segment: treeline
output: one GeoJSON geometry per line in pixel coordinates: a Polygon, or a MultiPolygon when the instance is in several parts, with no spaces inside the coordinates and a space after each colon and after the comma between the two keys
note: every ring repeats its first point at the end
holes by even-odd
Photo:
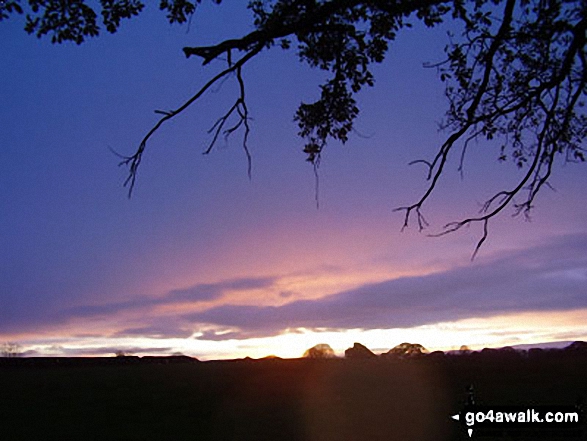
{"type": "MultiPolygon", "coordinates": [[[[305,351],[302,358],[309,359],[394,360],[411,360],[422,359],[431,361],[442,360],[496,361],[496,362],[528,359],[533,360],[559,360],[572,357],[582,357],[587,358],[587,342],[581,341],[576,341],[563,348],[557,349],[531,348],[527,350],[510,347],[505,347],[497,349],[487,348],[477,351],[470,350],[467,346],[462,346],[459,350],[443,352],[439,351],[430,352],[420,344],[410,343],[403,343],[398,345],[386,352],[376,354],[368,348],[360,343],[356,343],[351,347],[345,350],[344,357],[337,357],[333,349],[327,344],[319,344],[305,351]]],[[[183,355],[161,356],[145,356],[125,355],[118,353],[113,357],[20,357],[8,356],[0,357],[0,366],[103,366],[145,364],[178,364],[203,363],[196,358],[183,355]]],[[[243,361],[280,360],[279,357],[269,356],[259,360],[254,360],[247,356],[243,361]]],[[[229,360],[215,360],[220,362],[229,360]]]]}
{"type": "MultiPolygon", "coordinates": [[[[581,341],[576,341],[561,349],[552,348],[548,349],[536,348],[531,348],[527,350],[514,348],[509,346],[497,349],[491,348],[485,348],[479,351],[473,351],[463,345],[459,350],[446,352],[438,351],[430,352],[420,344],[410,343],[401,343],[388,351],[377,355],[361,343],[355,343],[352,347],[345,350],[344,358],[349,359],[411,359],[416,358],[439,359],[450,357],[465,357],[473,359],[481,358],[505,359],[510,360],[520,358],[539,359],[544,358],[574,356],[587,356],[587,342],[581,341]]],[[[328,344],[319,344],[307,350],[303,358],[323,359],[336,358],[334,351],[328,344]]]]}

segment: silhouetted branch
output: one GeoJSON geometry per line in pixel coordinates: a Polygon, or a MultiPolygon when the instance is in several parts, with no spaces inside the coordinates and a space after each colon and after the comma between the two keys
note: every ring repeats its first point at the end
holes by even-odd
{"type": "MultiPolygon", "coordinates": [[[[413,204],[395,209],[406,212],[402,230],[408,226],[411,217],[415,216],[420,231],[427,225],[421,212],[423,205],[433,192],[446,166],[448,155],[458,141],[463,144],[458,170],[462,173],[465,154],[471,141],[483,135],[490,141],[496,133],[507,139],[501,153],[507,144],[513,147],[513,157],[519,167],[525,166],[527,158],[532,158],[528,170],[512,189],[498,191],[483,204],[479,215],[444,225],[443,231],[430,236],[441,236],[458,230],[473,223],[483,223],[483,233],[475,248],[473,259],[487,238],[489,221],[509,205],[513,206],[515,216],[523,212],[528,217],[536,196],[543,186],[548,186],[556,154],[565,150],[581,160],[583,159],[581,144],[587,132],[585,121],[574,112],[587,88],[587,65],[585,51],[587,20],[587,9],[582,11],[578,22],[562,32],[560,27],[555,32],[567,33],[560,41],[561,46],[553,46],[548,36],[542,47],[540,41],[535,43],[540,50],[553,51],[552,47],[565,49],[553,54],[560,56],[560,62],[552,60],[545,64],[534,63],[522,71],[512,64],[512,58],[519,49],[516,38],[533,42],[531,38],[513,30],[513,14],[516,0],[507,0],[501,24],[495,36],[481,30],[472,22],[467,23],[467,43],[455,46],[448,59],[434,66],[448,70],[452,75],[441,74],[444,79],[453,77],[459,88],[447,87],[450,106],[448,122],[445,127],[453,127],[453,132],[441,146],[432,161],[418,160],[410,163],[424,163],[428,168],[427,180],[430,181],[422,197],[413,204]],[[528,192],[523,202],[515,203],[513,198],[523,191],[528,192]],[[528,137],[535,137],[535,144],[528,143],[528,137]],[[480,34],[469,38],[469,32],[480,34]],[[467,64],[469,56],[473,58],[471,65],[467,64]],[[480,76],[474,76],[480,67],[480,76]]],[[[550,26],[550,20],[545,19],[546,26],[550,26]]]]}
{"type": "Polygon", "coordinates": [[[227,112],[215,122],[215,124],[209,129],[208,133],[213,133],[213,137],[211,142],[203,153],[208,154],[211,152],[220,134],[223,133],[225,140],[242,126],[245,128],[243,138],[242,146],[247,159],[247,172],[250,179],[252,175],[252,159],[248,145],[248,137],[250,133],[250,127],[248,122],[249,118],[248,108],[246,104],[245,95],[245,88],[240,65],[235,71],[239,87],[239,95],[235,102],[227,112]],[[225,124],[235,112],[238,116],[238,121],[232,126],[223,130],[225,124]]]}
{"type": "MultiPolygon", "coordinates": [[[[364,4],[365,0],[332,0],[322,3],[309,4],[305,8],[293,1],[290,6],[291,10],[285,9],[278,11],[273,11],[275,16],[260,29],[253,31],[239,39],[228,39],[214,46],[191,47],[184,47],[183,51],[187,58],[193,55],[203,58],[204,65],[209,63],[220,55],[232,49],[247,51],[259,45],[266,46],[270,45],[276,40],[297,34],[313,31],[318,31],[317,26],[322,26],[332,17],[345,11],[349,11],[364,4]]],[[[452,0],[400,0],[392,2],[375,2],[376,8],[397,17],[423,9],[448,3],[452,0]]]]}
{"type": "MultiPolygon", "coordinates": [[[[444,231],[431,235],[437,237],[445,235],[456,231],[467,225],[480,222],[483,223],[483,234],[476,246],[472,258],[473,260],[487,237],[488,233],[488,224],[489,220],[501,212],[524,187],[529,180],[534,176],[533,184],[537,178],[535,174],[539,171],[543,152],[545,148],[546,139],[551,128],[552,121],[554,117],[556,108],[558,104],[558,95],[550,108],[538,138],[538,143],[533,162],[524,176],[512,190],[508,191],[500,191],[486,201],[481,210],[482,216],[469,218],[456,222],[447,223],[444,227],[444,231]],[[501,197],[501,199],[493,210],[489,211],[494,202],[501,197]]],[[[516,209],[515,216],[524,210],[528,212],[537,193],[531,191],[526,201],[520,204],[515,204],[516,209]]],[[[545,181],[548,177],[552,163],[550,161],[548,175],[543,177],[545,181]]],[[[554,150],[550,153],[553,154],[554,150]]]]}
{"type": "MultiPolygon", "coordinates": [[[[242,79],[240,70],[243,65],[262,50],[262,46],[257,46],[246,54],[236,62],[216,75],[202,87],[190,98],[175,110],[155,112],[164,115],[148,132],[142,140],[136,152],[130,156],[124,156],[119,165],[125,165],[129,167],[129,174],[123,185],[129,187],[128,196],[131,196],[135,185],[138,168],[148,141],[155,132],[167,121],[181,113],[195,102],[212,86],[231,73],[236,72],[238,81],[242,86],[242,79]]],[[[244,87],[241,87],[241,95],[233,107],[224,118],[220,118],[213,127],[220,126],[220,131],[225,121],[233,110],[239,106],[245,110],[244,115],[248,114],[244,100],[244,87]]],[[[244,145],[245,151],[249,160],[249,174],[250,172],[250,156],[246,144],[249,128],[244,117],[246,129],[244,145]]],[[[207,150],[208,151],[212,148],[217,137],[217,133],[207,150]]]]}

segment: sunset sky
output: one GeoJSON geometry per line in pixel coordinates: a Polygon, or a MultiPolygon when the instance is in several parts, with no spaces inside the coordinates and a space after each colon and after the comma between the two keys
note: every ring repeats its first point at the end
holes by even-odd
{"type": "Polygon", "coordinates": [[[316,99],[325,74],[298,63],[294,52],[277,49],[262,53],[243,69],[251,121],[252,180],[247,177],[247,163],[237,134],[208,155],[201,155],[210,140],[207,130],[232,104],[238,87],[234,80],[227,81],[155,134],[145,153],[132,199],[122,185],[127,173],[110,149],[129,155],[159,117],[152,111],[176,108],[224,66],[219,62],[203,67],[198,59],[185,59],[182,46],[208,45],[252,31],[250,13],[233,1],[219,6],[203,4],[189,26],[170,26],[153,4],[113,35],[105,34],[80,46],[58,45],[25,34],[20,18],[0,23],[0,119],[0,343],[16,341],[27,355],[112,355],[118,350],[140,355],[181,353],[204,359],[266,356],[297,357],[314,344],[329,343],[339,355],[357,341],[379,353],[406,341],[442,350],[556,341],[587,340],[587,178],[583,164],[559,164],[551,180],[556,191],[545,189],[539,197],[530,223],[508,211],[490,224],[490,236],[473,262],[469,260],[482,233],[480,224],[443,237],[428,237],[448,222],[477,213],[481,203],[498,190],[512,185],[522,172],[511,163],[498,163],[499,144],[472,144],[461,179],[456,156],[424,212],[431,227],[421,234],[415,223],[402,232],[403,214],[392,210],[415,201],[426,188],[424,168],[409,161],[431,158],[448,133],[437,131],[447,105],[436,70],[423,68],[423,63],[441,61],[449,25],[431,31],[418,26],[401,34],[384,63],[374,69],[376,86],[358,95],[361,113],[347,145],[329,144],[320,163],[319,209],[316,205],[314,170],[305,160],[293,115],[300,102],[316,99]]]}

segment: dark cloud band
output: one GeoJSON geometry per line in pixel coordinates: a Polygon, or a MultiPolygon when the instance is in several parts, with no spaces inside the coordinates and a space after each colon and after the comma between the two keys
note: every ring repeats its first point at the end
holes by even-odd
{"type": "MultiPolygon", "coordinates": [[[[587,307],[587,236],[560,237],[544,245],[499,256],[485,263],[478,262],[446,271],[429,275],[396,279],[365,285],[316,300],[299,300],[281,306],[223,305],[201,312],[183,315],[183,318],[193,323],[204,323],[241,330],[243,337],[250,334],[272,335],[290,328],[371,329],[402,328],[474,317],[483,317],[503,313],[529,311],[569,310],[587,307]]],[[[236,338],[233,331],[226,338],[236,338]]],[[[214,340],[222,336],[215,335],[214,340]]]]}

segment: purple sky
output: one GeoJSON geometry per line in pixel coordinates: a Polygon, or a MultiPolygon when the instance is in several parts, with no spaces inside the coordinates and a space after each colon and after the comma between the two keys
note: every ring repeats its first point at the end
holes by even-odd
{"type": "MultiPolygon", "coordinates": [[[[121,184],[126,176],[109,147],[129,155],[158,118],[152,110],[175,108],[223,66],[216,64],[203,68],[197,59],[184,59],[182,46],[211,44],[250,31],[250,15],[235,5],[204,5],[189,27],[170,26],[155,8],[149,8],[114,35],[105,35],[79,46],[56,45],[26,35],[19,20],[1,23],[0,103],[0,342],[14,341],[31,354],[112,354],[117,348],[140,353],[169,353],[179,351],[204,358],[261,354],[301,355],[283,348],[284,341],[298,351],[324,340],[340,351],[358,341],[385,349],[414,339],[428,347],[446,349],[462,344],[497,345],[527,340],[586,339],[587,297],[587,236],[584,167],[572,164],[557,167],[552,182],[557,191],[539,195],[532,223],[505,213],[490,226],[490,236],[474,263],[468,261],[481,234],[480,225],[440,238],[429,238],[414,227],[400,233],[403,215],[392,210],[415,200],[425,188],[424,170],[407,162],[432,156],[446,134],[436,131],[446,105],[435,70],[422,68],[422,63],[441,60],[446,28],[428,31],[418,26],[401,35],[385,63],[375,68],[376,87],[359,94],[361,113],[348,145],[329,144],[320,169],[320,209],[315,208],[313,171],[302,152],[293,115],[300,101],[314,99],[324,75],[299,64],[294,53],[275,50],[258,55],[244,70],[252,122],[253,177],[248,181],[246,159],[236,136],[207,156],[201,154],[211,138],[205,132],[233,101],[237,84],[230,80],[158,132],[148,146],[131,200],[121,184]]],[[[497,164],[498,146],[481,143],[472,146],[461,180],[455,157],[425,213],[434,233],[447,222],[472,213],[495,191],[514,182],[519,173],[513,164],[497,164]]]]}

